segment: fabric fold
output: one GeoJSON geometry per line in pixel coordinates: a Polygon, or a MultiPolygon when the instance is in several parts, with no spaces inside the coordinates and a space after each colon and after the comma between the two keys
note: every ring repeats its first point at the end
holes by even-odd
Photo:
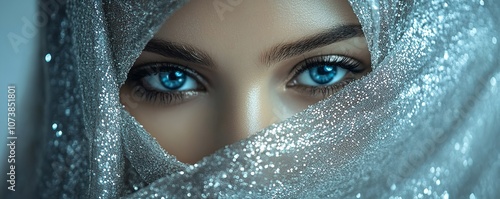
{"type": "Polygon", "coordinates": [[[69,2],[64,12],[53,16],[47,30],[48,40],[47,47],[55,61],[47,63],[51,97],[65,102],[51,101],[49,111],[54,113],[47,125],[47,146],[43,151],[45,159],[40,178],[44,182],[40,189],[43,197],[140,198],[256,198],[394,198],[421,197],[440,198],[473,196],[488,198],[499,195],[500,150],[497,146],[500,114],[500,72],[499,53],[500,26],[498,22],[500,3],[493,0],[454,2],[435,0],[422,2],[386,0],[349,1],[358,17],[369,45],[373,71],[366,76],[349,84],[339,92],[284,121],[273,124],[255,135],[221,149],[192,166],[180,162],[164,150],[147,131],[120,104],[119,88],[126,80],[128,71],[144,47],[165,20],[187,1],[162,1],[128,2],[69,2]],[[64,175],[68,170],[75,175],[64,175]],[[66,114],[66,108],[70,109],[71,114],[66,114]],[[71,39],[61,40],[69,35],[71,39]],[[62,34],[69,30],[72,34],[62,34]]]}

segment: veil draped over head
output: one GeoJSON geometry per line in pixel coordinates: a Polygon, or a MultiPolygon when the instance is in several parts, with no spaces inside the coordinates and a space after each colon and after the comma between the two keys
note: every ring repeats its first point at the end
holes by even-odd
{"type": "Polygon", "coordinates": [[[378,0],[361,1],[351,0],[351,4],[363,27],[371,55],[373,71],[363,78],[353,82],[337,93],[282,122],[274,124],[249,138],[230,145],[205,158],[193,166],[179,162],[162,148],[123,107],[119,98],[119,88],[125,82],[128,71],[146,44],[167,18],[186,2],[165,0],[143,1],[60,1],[60,9],[52,14],[46,30],[45,53],[52,54],[52,60],[46,63],[48,102],[44,146],[37,155],[42,156],[38,193],[47,198],[112,198],[126,196],[133,198],[233,197],[238,198],[391,198],[428,197],[432,198],[465,197],[493,198],[500,195],[500,102],[500,40],[500,2],[493,0],[448,1],[442,0],[416,1],[378,0]]]}

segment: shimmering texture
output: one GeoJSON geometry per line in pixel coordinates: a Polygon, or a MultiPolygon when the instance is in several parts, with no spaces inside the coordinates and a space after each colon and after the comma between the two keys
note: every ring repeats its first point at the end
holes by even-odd
{"type": "Polygon", "coordinates": [[[45,56],[45,60],[46,62],[50,62],[52,58],[51,54],[49,53],[48,52],[45,56]]]}
{"type": "Polygon", "coordinates": [[[128,71],[146,43],[166,18],[183,3],[162,0],[158,1],[118,2],[72,2],[53,15],[47,29],[47,52],[51,52],[52,60],[47,64],[50,103],[48,108],[49,116],[46,127],[47,145],[42,152],[45,158],[42,165],[40,193],[47,198],[114,198],[120,196],[135,198],[257,198],[463,198],[494,198],[500,194],[500,135],[500,110],[498,82],[500,75],[498,37],[500,33],[500,2],[491,0],[450,1],[440,0],[418,1],[372,0],[351,2],[364,30],[372,57],[373,71],[365,77],[350,84],[341,91],[282,122],[274,124],[249,138],[225,147],[192,166],[181,163],[164,151],[156,141],[123,108],[119,101],[119,87],[125,80],[128,71]]]}

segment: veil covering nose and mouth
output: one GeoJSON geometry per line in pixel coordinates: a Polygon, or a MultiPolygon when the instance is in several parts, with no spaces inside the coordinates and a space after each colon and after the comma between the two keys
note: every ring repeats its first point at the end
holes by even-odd
{"type": "Polygon", "coordinates": [[[192,166],[180,162],[166,152],[156,141],[122,106],[119,96],[119,88],[125,81],[129,70],[146,44],[167,18],[186,2],[162,0],[142,1],[106,1],[70,1],[62,4],[58,12],[52,14],[46,30],[45,52],[51,53],[53,60],[46,63],[48,98],[45,147],[39,151],[42,158],[39,192],[43,198],[113,198],[127,196],[134,198],[184,197],[233,198],[353,198],[428,197],[432,198],[465,197],[493,198],[500,195],[500,135],[500,57],[499,41],[500,37],[500,2],[492,0],[450,1],[440,0],[418,1],[375,0],[363,1],[351,0],[351,4],[363,27],[371,55],[373,71],[363,78],[353,82],[337,93],[284,121],[271,125],[253,136],[223,148],[192,166]]]}

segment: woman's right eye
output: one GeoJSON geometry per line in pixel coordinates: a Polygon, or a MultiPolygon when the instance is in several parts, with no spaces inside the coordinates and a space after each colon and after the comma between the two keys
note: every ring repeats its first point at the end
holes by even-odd
{"type": "Polygon", "coordinates": [[[139,100],[151,103],[158,103],[167,105],[179,103],[183,102],[198,95],[201,92],[205,91],[205,87],[199,82],[203,82],[203,78],[195,72],[184,66],[167,63],[155,63],[141,66],[134,66],[129,73],[127,83],[132,89],[133,96],[138,97],[139,100]]]}
{"type": "Polygon", "coordinates": [[[177,69],[171,69],[166,71],[146,76],[142,78],[142,82],[144,83],[147,88],[159,91],[167,92],[176,91],[180,91],[195,90],[199,87],[197,81],[184,71],[177,69]]]}

